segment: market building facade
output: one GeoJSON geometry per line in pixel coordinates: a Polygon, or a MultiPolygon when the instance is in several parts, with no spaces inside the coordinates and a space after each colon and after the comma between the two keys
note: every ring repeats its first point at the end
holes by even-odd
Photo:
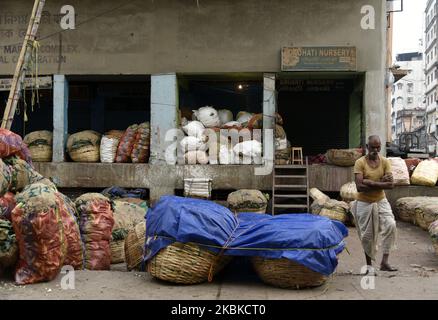
{"type": "MultiPolygon", "coordinates": [[[[36,163],[36,169],[44,175],[52,178],[60,187],[97,189],[112,186],[149,188],[151,201],[164,194],[174,193],[183,188],[183,179],[189,177],[211,177],[214,190],[233,190],[241,188],[272,189],[271,175],[254,175],[254,165],[169,165],[165,160],[166,150],[171,142],[166,140],[166,132],[180,126],[181,116],[204,105],[230,109],[234,115],[241,111],[263,114],[263,129],[273,129],[276,111],[283,117],[286,134],[292,146],[300,146],[307,156],[321,154],[332,148],[355,148],[363,146],[368,135],[377,134],[382,137],[383,145],[388,134],[388,120],[385,81],[387,77],[386,52],[387,11],[385,1],[375,0],[319,0],[231,1],[189,1],[177,0],[92,3],[84,0],[78,0],[62,11],[63,1],[47,1],[39,30],[38,75],[51,77],[52,83],[49,89],[40,88],[40,102],[34,111],[27,110],[28,122],[23,121],[23,112],[15,117],[13,131],[22,134],[37,130],[50,130],[54,131],[53,160],[48,163],[36,163]],[[151,121],[151,156],[148,164],[68,163],[65,153],[65,144],[68,134],[91,129],[101,133],[113,129],[125,130],[130,124],[151,121]]],[[[12,77],[31,9],[26,1],[4,0],[0,17],[0,74],[2,78],[12,77]]],[[[309,172],[310,185],[325,191],[338,191],[341,185],[353,179],[352,168],[314,165],[309,172]]],[[[264,143],[265,163],[270,147],[264,143]]],[[[0,91],[2,103],[7,97],[7,91],[0,91]]]]}

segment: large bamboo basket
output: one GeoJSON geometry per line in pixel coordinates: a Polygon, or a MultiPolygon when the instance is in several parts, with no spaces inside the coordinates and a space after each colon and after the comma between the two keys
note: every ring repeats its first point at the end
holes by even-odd
{"type": "Polygon", "coordinates": [[[111,241],[110,245],[111,253],[111,264],[114,264],[121,263],[125,262],[125,240],[118,240],[116,241],[111,241]]]}
{"type": "Polygon", "coordinates": [[[127,265],[128,270],[138,269],[143,261],[143,249],[145,242],[146,225],[145,222],[140,222],[142,223],[137,224],[134,229],[130,230],[125,240],[124,249],[125,257],[125,261],[127,265]]]}
{"type": "Polygon", "coordinates": [[[52,148],[51,146],[41,145],[37,145],[39,146],[35,146],[29,147],[30,154],[31,152],[32,161],[37,162],[51,162],[52,160],[52,148]]]}
{"type": "Polygon", "coordinates": [[[297,289],[320,286],[324,284],[328,279],[328,277],[322,274],[316,272],[302,265],[287,259],[267,259],[259,257],[253,257],[252,260],[253,267],[258,275],[265,283],[282,288],[297,289]]]}
{"type": "Polygon", "coordinates": [[[213,275],[217,274],[232,258],[228,256],[219,255],[202,248],[195,244],[191,243],[182,243],[176,242],[163,249],[148,262],[148,271],[153,277],[170,282],[182,284],[196,284],[208,281],[211,269],[213,275]]]}
{"type": "Polygon", "coordinates": [[[69,154],[71,158],[74,162],[99,162],[100,160],[100,153],[99,146],[96,146],[89,145],[73,150],[70,151],[69,154]]]}

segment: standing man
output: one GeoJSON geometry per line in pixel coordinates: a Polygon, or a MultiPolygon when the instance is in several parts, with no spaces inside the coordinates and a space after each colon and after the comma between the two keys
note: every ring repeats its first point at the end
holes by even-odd
{"type": "Polygon", "coordinates": [[[383,256],[380,267],[381,271],[397,271],[397,269],[391,266],[388,261],[390,250],[394,247],[396,234],[396,225],[393,213],[385,194],[384,189],[392,189],[394,186],[391,170],[391,165],[389,160],[379,154],[381,147],[381,141],[378,135],[373,135],[369,137],[367,146],[368,154],[357,160],[354,167],[355,180],[358,192],[356,201],[352,204],[352,212],[355,219],[357,229],[365,254],[368,271],[372,270],[372,262],[376,256],[378,235],[380,231],[382,239],[383,256]]]}

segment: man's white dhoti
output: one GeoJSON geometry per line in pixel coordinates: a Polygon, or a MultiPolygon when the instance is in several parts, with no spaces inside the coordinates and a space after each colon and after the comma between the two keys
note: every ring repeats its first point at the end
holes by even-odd
{"type": "Polygon", "coordinates": [[[383,254],[389,254],[390,250],[395,249],[396,231],[396,222],[390,205],[387,199],[385,198],[380,201],[375,203],[371,203],[359,201],[352,202],[351,211],[355,220],[356,228],[364,250],[367,255],[373,260],[375,260],[378,244],[378,236],[380,232],[382,240],[382,246],[383,254]]]}

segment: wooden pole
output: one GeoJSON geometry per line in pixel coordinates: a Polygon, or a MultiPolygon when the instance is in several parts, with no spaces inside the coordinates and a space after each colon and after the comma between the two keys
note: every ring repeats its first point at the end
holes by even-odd
{"type": "Polygon", "coordinates": [[[13,120],[17,104],[20,97],[22,85],[24,80],[27,63],[29,59],[31,51],[28,47],[32,44],[35,39],[39,25],[43,7],[44,7],[45,0],[35,0],[27,31],[14,74],[9,95],[2,122],[1,127],[10,130],[13,120]]]}

